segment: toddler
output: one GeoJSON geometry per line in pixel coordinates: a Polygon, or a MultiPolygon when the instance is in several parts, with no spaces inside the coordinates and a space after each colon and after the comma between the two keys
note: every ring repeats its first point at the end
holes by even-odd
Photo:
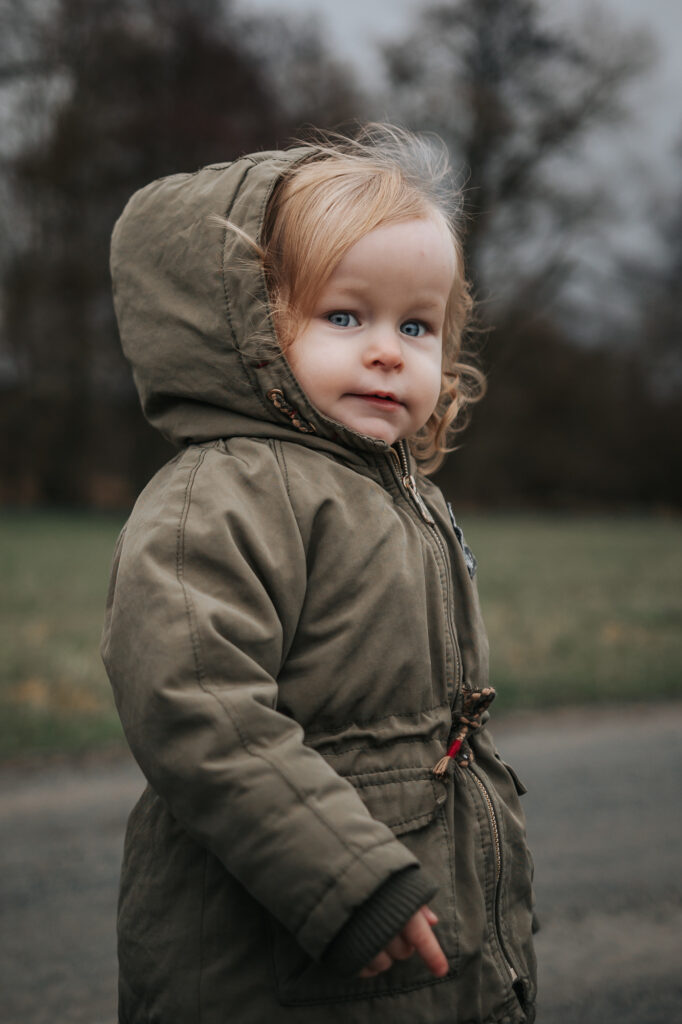
{"type": "Polygon", "coordinates": [[[488,731],[488,651],[476,592],[476,564],[447,503],[425,474],[441,461],[457,416],[472,397],[480,375],[461,361],[462,336],[471,306],[442,155],[405,131],[375,126],[353,141],[332,137],[283,151],[259,153],[151,183],[131,198],[113,233],[112,274],[120,334],[148,420],[180,449],[144,489],[116,545],[101,649],[128,742],[149,784],[128,820],[119,901],[119,1019],[122,1024],[520,1024],[534,1019],[535,966],[531,934],[531,875],[518,778],[500,759],[488,731]]]}

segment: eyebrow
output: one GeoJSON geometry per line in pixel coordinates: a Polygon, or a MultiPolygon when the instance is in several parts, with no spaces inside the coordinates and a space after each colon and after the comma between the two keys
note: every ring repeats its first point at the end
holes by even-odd
{"type": "Polygon", "coordinates": [[[428,299],[421,302],[416,302],[413,307],[419,311],[440,313],[444,309],[447,304],[447,298],[444,304],[442,301],[433,299],[428,299]]]}
{"type": "MultiPolygon", "coordinates": [[[[366,282],[361,279],[356,279],[347,283],[332,285],[326,285],[333,291],[335,295],[341,296],[359,294],[365,295],[371,293],[372,289],[366,282]]],[[[440,312],[447,303],[447,296],[444,304],[440,298],[430,295],[423,299],[419,299],[410,307],[420,311],[429,312],[440,312]]]]}

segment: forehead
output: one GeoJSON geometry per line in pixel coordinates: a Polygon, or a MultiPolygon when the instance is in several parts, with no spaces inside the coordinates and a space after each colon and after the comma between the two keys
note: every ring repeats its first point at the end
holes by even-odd
{"type": "Polygon", "coordinates": [[[403,289],[406,295],[418,292],[434,299],[447,299],[453,283],[456,267],[454,243],[446,225],[435,218],[422,218],[406,221],[384,224],[366,234],[350,247],[332,272],[327,286],[361,292],[389,286],[403,289]]]}

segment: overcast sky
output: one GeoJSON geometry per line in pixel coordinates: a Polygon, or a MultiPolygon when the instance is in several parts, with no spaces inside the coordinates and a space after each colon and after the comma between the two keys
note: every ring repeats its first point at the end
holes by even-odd
{"type": "MultiPolygon", "coordinates": [[[[618,272],[618,258],[656,258],[660,245],[652,203],[666,191],[675,196],[679,195],[679,158],[673,159],[672,146],[682,138],[682,0],[539,0],[550,18],[560,24],[576,23],[581,13],[595,5],[613,21],[614,29],[645,28],[653,37],[659,53],[654,68],[630,85],[629,103],[633,116],[626,129],[613,133],[597,132],[589,146],[581,154],[588,180],[601,180],[618,200],[619,215],[601,229],[599,244],[577,254],[582,271],[573,285],[578,298],[596,288],[604,298],[600,305],[607,305],[606,296],[614,291],[615,305],[610,314],[624,331],[631,316],[626,304],[611,287],[608,275],[618,272]]],[[[431,0],[235,0],[236,7],[258,13],[274,9],[318,18],[332,48],[357,69],[358,76],[370,86],[380,87],[383,79],[377,43],[406,36],[419,11],[431,5],[431,0]]]]}
{"type": "MultiPolygon", "coordinates": [[[[654,70],[639,81],[632,91],[637,120],[633,127],[644,143],[662,155],[668,151],[672,140],[682,129],[682,116],[680,101],[682,94],[682,4],[679,0],[600,0],[598,6],[611,14],[615,27],[637,26],[647,28],[655,37],[659,50],[659,59],[654,70]]],[[[423,0],[295,0],[237,0],[237,6],[243,9],[260,10],[274,9],[316,15],[329,35],[329,41],[340,50],[339,54],[356,67],[359,75],[373,86],[381,81],[380,64],[376,57],[376,43],[408,34],[410,24],[419,11],[430,4],[423,0]]],[[[570,5],[563,0],[540,0],[548,13],[561,22],[571,21],[580,10],[590,6],[587,0],[576,0],[570,5]]]]}

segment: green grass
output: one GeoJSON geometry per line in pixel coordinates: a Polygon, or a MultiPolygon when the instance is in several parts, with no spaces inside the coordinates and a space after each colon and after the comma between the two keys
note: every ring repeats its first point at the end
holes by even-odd
{"type": "Polygon", "coordinates": [[[498,707],[543,707],[590,702],[644,701],[682,696],[682,522],[673,519],[507,516],[461,517],[466,536],[479,561],[479,592],[491,646],[491,680],[499,692],[498,707]]]}
{"type": "Polygon", "coordinates": [[[113,545],[124,518],[98,515],[31,512],[11,513],[0,513],[0,568],[3,583],[0,599],[0,642],[3,653],[0,669],[0,758],[28,752],[76,751],[121,741],[121,729],[98,649],[113,545]]]}
{"type": "MultiPolygon", "coordinates": [[[[682,522],[652,518],[585,518],[468,514],[459,518],[479,562],[478,583],[491,645],[491,678],[498,691],[498,708],[544,707],[591,702],[650,700],[682,696],[682,522]]],[[[0,594],[0,757],[95,748],[121,742],[121,732],[98,649],[112,551],[123,517],[75,514],[0,512],[0,567],[3,585],[0,594]]]]}

